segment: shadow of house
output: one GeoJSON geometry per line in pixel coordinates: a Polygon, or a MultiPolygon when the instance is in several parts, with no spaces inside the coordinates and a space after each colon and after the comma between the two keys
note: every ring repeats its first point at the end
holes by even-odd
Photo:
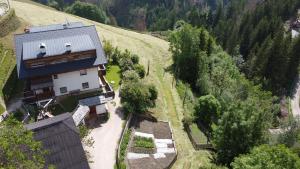
{"type": "Polygon", "coordinates": [[[76,127],[71,114],[70,113],[66,113],[47,119],[37,122],[26,125],[24,126],[29,130],[34,131],[34,139],[42,142],[43,148],[49,152],[45,157],[46,161],[45,168],[48,168],[49,165],[54,165],[56,169],[89,169],[89,165],[83,148],[81,142],[78,129],[76,127]]]}

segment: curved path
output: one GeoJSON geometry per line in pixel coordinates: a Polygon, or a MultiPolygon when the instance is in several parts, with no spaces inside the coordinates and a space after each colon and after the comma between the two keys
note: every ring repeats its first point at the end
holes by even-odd
{"type": "Polygon", "coordinates": [[[89,155],[88,159],[89,163],[91,169],[113,169],[116,159],[115,160],[116,154],[116,150],[118,146],[118,141],[121,136],[124,121],[122,112],[120,110],[120,99],[118,96],[118,91],[116,91],[116,98],[112,101],[116,103],[112,105],[112,102],[107,104],[109,110],[110,116],[109,120],[105,123],[100,125],[101,126],[91,130],[91,132],[88,136],[89,138],[92,137],[94,141],[93,147],[89,147],[85,146],[85,150],[87,150],[89,155]]]}
{"type": "Polygon", "coordinates": [[[300,107],[299,103],[300,99],[299,101],[300,97],[300,82],[298,82],[296,86],[296,88],[295,93],[291,99],[291,107],[293,115],[296,118],[300,118],[300,107]]]}

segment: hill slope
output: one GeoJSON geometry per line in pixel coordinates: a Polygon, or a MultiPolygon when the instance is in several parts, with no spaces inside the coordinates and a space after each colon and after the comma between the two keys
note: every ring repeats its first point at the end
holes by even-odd
{"type": "Polygon", "coordinates": [[[162,120],[170,120],[172,125],[179,155],[177,160],[173,168],[180,169],[199,168],[199,166],[205,165],[209,161],[207,151],[194,151],[186,133],[184,131],[181,121],[183,117],[183,113],[180,100],[176,91],[175,87],[172,87],[172,77],[169,73],[164,71],[167,68],[172,64],[171,56],[168,50],[169,46],[168,42],[151,36],[130,31],[102,24],[54,10],[48,8],[34,3],[27,3],[16,1],[12,1],[12,6],[15,8],[17,16],[23,19],[28,23],[35,25],[42,25],[56,23],[61,23],[67,21],[80,21],[87,25],[95,24],[98,32],[98,33],[102,40],[106,40],[111,41],[114,46],[117,46],[122,49],[128,49],[132,52],[138,54],[141,58],[141,63],[146,66],[149,60],[150,62],[150,75],[145,79],[148,81],[155,84],[159,92],[159,97],[157,102],[157,106],[153,111],[155,116],[162,120]]]}

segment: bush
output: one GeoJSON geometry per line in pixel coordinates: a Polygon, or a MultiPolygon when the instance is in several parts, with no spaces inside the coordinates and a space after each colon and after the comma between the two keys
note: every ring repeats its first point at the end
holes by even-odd
{"type": "Polygon", "coordinates": [[[143,65],[137,64],[135,65],[134,66],[134,70],[136,71],[140,78],[144,78],[145,76],[145,69],[143,65]]]}
{"type": "Polygon", "coordinates": [[[139,80],[139,76],[135,71],[129,70],[127,72],[126,70],[123,74],[122,78],[124,83],[131,81],[132,82],[138,82],[139,80]]]}
{"type": "Polygon", "coordinates": [[[119,64],[119,60],[121,55],[121,51],[117,48],[119,47],[117,47],[113,49],[111,57],[111,60],[113,64],[119,64]]]}
{"type": "Polygon", "coordinates": [[[77,1],[65,10],[68,14],[69,13],[82,17],[95,21],[103,23],[109,23],[109,20],[107,16],[106,15],[105,11],[95,5],[88,3],[77,1]]]}
{"type": "Polygon", "coordinates": [[[19,121],[22,121],[24,116],[24,115],[19,109],[14,112],[13,113],[13,118],[19,121]]]}
{"type": "Polygon", "coordinates": [[[133,63],[134,64],[138,64],[139,62],[139,56],[135,54],[133,54],[132,56],[131,54],[131,59],[133,63]]]}
{"type": "Polygon", "coordinates": [[[121,143],[120,144],[120,149],[119,160],[119,164],[123,162],[125,158],[127,146],[130,140],[131,132],[131,131],[129,128],[125,133],[123,137],[123,139],[121,143]]]}
{"type": "Polygon", "coordinates": [[[111,58],[114,51],[114,49],[112,45],[109,41],[104,40],[103,47],[105,53],[108,60],[109,62],[111,58]]]}
{"type": "Polygon", "coordinates": [[[142,113],[146,112],[149,108],[151,108],[155,106],[155,101],[157,97],[157,92],[154,91],[157,89],[153,89],[153,87],[149,85],[144,84],[141,82],[133,82],[129,81],[129,82],[124,83],[121,89],[120,96],[121,94],[121,101],[123,105],[126,112],[133,113],[142,113]]]}

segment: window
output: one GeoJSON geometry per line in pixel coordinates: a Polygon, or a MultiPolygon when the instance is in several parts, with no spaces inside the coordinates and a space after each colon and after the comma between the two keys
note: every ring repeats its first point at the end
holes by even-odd
{"type": "Polygon", "coordinates": [[[56,60],[51,62],[50,64],[57,64],[69,62],[68,61],[67,59],[62,59],[60,60],[56,60]]]}
{"type": "Polygon", "coordinates": [[[82,84],[82,88],[84,89],[89,88],[89,83],[87,82],[83,83],[82,84]]]}
{"type": "Polygon", "coordinates": [[[41,67],[45,66],[45,63],[43,62],[36,62],[38,63],[33,63],[31,64],[31,68],[34,68],[41,67]]]}
{"type": "Polygon", "coordinates": [[[60,93],[63,93],[61,94],[66,93],[67,93],[67,87],[61,87],[60,89],[60,93]]]}
{"type": "Polygon", "coordinates": [[[53,79],[58,79],[58,75],[56,73],[54,76],[53,74],[53,79]]]}
{"type": "Polygon", "coordinates": [[[80,70],[80,76],[87,75],[87,70],[85,68],[84,70],[80,70]]]}

